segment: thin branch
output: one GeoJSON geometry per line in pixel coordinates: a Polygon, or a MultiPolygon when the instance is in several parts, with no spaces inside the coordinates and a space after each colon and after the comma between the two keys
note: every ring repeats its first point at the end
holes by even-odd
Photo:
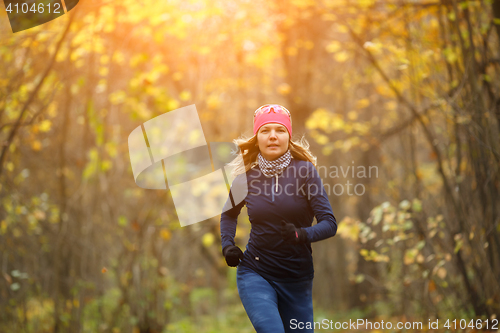
{"type": "Polygon", "coordinates": [[[2,150],[0,157],[0,176],[1,176],[8,149],[14,138],[17,133],[25,113],[28,109],[28,108],[34,100],[39,91],[43,85],[55,62],[56,57],[61,47],[63,42],[67,35],[69,31],[75,15],[76,10],[68,16],[70,16],[68,22],[64,31],[56,46],[56,48],[52,56],[50,61],[42,75],[40,80],[35,88],[31,93],[28,99],[24,105],[17,119],[16,123],[11,131],[6,143],[2,150]]]}
{"type": "Polygon", "coordinates": [[[441,176],[445,190],[457,214],[457,220],[458,220],[462,231],[471,230],[465,226],[470,227],[469,223],[463,219],[462,209],[458,204],[454,196],[449,180],[444,172],[442,155],[437,146],[437,141],[427,125],[422,114],[419,113],[415,106],[404,97],[380,66],[379,64],[371,52],[363,46],[364,44],[360,37],[346,24],[350,35],[359,47],[365,52],[368,59],[389,87],[394,93],[399,101],[409,109],[415,118],[420,124],[424,132],[425,136],[431,147],[431,148],[435,155],[437,160],[438,171],[441,176]]]}
{"type": "MultiPolygon", "coordinates": [[[[37,117],[45,111],[53,100],[56,90],[55,88],[52,92],[52,95],[50,101],[46,103],[41,107],[39,111],[35,112],[35,113],[29,121],[19,124],[19,126],[28,126],[32,125],[37,117]]],[[[5,127],[12,126],[18,124],[15,122],[11,122],[9,123],[1,124],[0,127],[0,131],[5,127]]],[[[7,145],[6,141],[3,145],[7,145]]]]}

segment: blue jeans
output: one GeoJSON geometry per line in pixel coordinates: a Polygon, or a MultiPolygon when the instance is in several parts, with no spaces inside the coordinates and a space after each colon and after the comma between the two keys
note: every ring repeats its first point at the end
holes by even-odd
{"type": "Polygon", "coordinates": [[[304,328],[307,322],[313,324],[312,284],[312,280],[296,282],[277,282],[266,279],[251,269],[240,265],[237,269],[237,285],[240,298],[248,316],[257,333],[269,333],[314,332],[314,330],[304,328]]]}

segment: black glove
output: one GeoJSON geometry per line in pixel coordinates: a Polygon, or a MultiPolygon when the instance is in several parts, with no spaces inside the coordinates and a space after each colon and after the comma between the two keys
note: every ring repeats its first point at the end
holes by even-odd
{"type": "Polygon", "coordinates": [[[231,267],[235,267],[239,265],[240,259],[243,259],[243,253],[240,248],[236,246],[228,245],[223,250],[223,254],[225,258],[227,265],[231,267]]]}
{"type": "Polygon", "coordinates": [[[288,223],[284,220],[281,221],[282,231],[282,237],[285,241],[290,242],[297,244],[302,243],[306,243],[307,241],[307,233],[304,229],[300,228],[296,228],[292,223],[288,223]]]}

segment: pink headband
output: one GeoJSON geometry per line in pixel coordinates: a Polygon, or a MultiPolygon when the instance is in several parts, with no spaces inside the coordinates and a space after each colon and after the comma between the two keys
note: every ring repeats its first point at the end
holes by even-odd
{"type": "Polygon", "coordinates": [[[286,127],[291,138],[292,134],[291,113],[284,107],[280,105],[274,104],[267,104],[260,107],[255,111],[254,116],[254,134],[256,134],[261,126],[268,123],[277,123],[282,125],[286,127]]]}

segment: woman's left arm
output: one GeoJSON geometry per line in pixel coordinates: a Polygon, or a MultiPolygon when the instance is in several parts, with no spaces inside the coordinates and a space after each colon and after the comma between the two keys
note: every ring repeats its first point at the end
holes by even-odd
{"type": "Polygon", "coordinates": [[[334,215],[325,189],[317,170],[311,162],[307,163],[310,168],[305,183],[306,192],[307,198],[317,220],[317,224],[311,227],[301,228],[307,232],[307,238],[309,242],[316,242],[334,236],[337,231],[337,223],[334,215]]]}

